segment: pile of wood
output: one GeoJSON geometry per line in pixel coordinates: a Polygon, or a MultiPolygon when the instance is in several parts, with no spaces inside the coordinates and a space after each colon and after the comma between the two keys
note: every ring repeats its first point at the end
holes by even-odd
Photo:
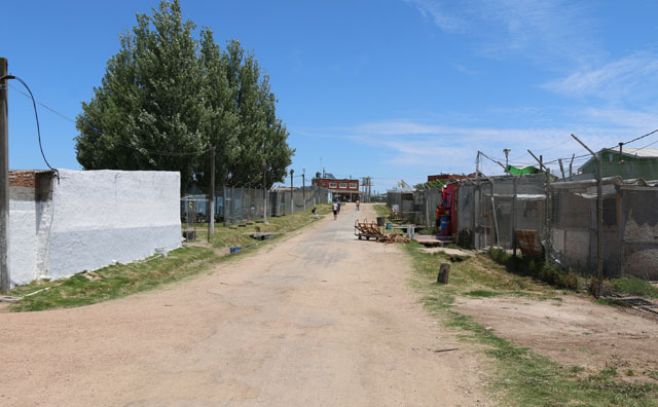
{"type": "Polygon", "coordinates": [[[409,237],[407,235],[399,234],[385,234],[384,237],[380,238],[379,240],[380,242],[391,243],[409,243],[410,241],[409,237]]]}

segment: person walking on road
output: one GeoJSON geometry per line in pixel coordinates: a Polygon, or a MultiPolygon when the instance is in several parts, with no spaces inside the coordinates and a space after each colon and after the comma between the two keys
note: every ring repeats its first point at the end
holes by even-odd
{"type": "Polygon", "coordinates": [[[333,210],[334,220],[338,219],[337,218],[338,211],[339,209],[339,205],[337,201],[334,201],[332,209],[333,210]]]}
{"type": "Polygon", "coordinates": [[[360,209],[360,202],[358,198],[356,201],[356,211],[359,211],[360,209]]]}

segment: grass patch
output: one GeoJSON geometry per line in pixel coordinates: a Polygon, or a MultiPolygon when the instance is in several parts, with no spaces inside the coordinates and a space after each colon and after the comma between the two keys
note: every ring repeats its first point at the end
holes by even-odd
{"type": "Polygon", "coordinates": [[[651,298],[658,298],[658,288],[647,281],[634,277],[626,277],[624,278],[614,279],[610,281],[613,288],[618,293],[626,295],[639,296],[651,298]]]}
{"type": "MultiPolygon", "coordinates": [[[[278,237],[301,228],[319,219],[311,216],[309,211],[305,213],[299,212],[293,215],[268,219],[268,224],[256,224],[234,229],[228,226],[218,225],[211,245],[201,246],[207,239],[207,227],[197,226],[198,239],[193,245],[171,251],[167,256],[155,256],[148,259],[128,264],[116,264],[91,272],[79,273],[67,279],[48,281],[41,280],[12,289],[9,295],[21,297],[39,290],[36,294],[25,297],[19,302],[10,306],[10,311],[35,311],[58,308],[68,308],[92,304],[148,290],[170,283],[184,279],[210,269],[211,265],[234,256],[221,257],[216,249],[234,246],[241,246],[241,256],[263,246],[276,239],[262,241],[252,239],[249,235],[259,227],[261,231],[277,233],[278,237]]],[[[319,205],[318,214],[329,214],[329,205],[319,205]]]]}
{"type": "MultiPolygon", "coordinates": [[[[521,256],[515,258],[509,254],[504,250],[497,248],[490,248],[489,255],[493,261],[506,267],[508,272],[531,277],[534,279],[545,282],[555,287],[573,290],[581,290],[589,287],[589,280],[570,269],[565,270],[552,265],[548,265],[541,259],[525,258],[521,256]]],[[[627,277],[605,281],[604,285],[609,290],[619,294],[652,298],[658,298],[658,288],[647,281],[636,277],[627,277]]]]}
{"type": "Polygon", "coordinates": [[[502,295],[502,293],[500,292],[485,290],[474,290],[466,292],[463,294],[472,297],[488,298],[502,295]]]}
{"type": "Polygon", "coordinates": [[[448,285],[437,287],[443,291],[452,294],[479,296],[522,295],[544,297],[550,294],[548,287],[526,276],[517,275],[506,272],[505,268],[497,264],[486,256],[480,256],[464,259],[458,262],[451,262],[449,256],[441,253],[430,254],[421,251],[422,245],[414,242],[405,245],[407,253],[413,258],[417,269],[422,270],[430,278],[436,279],[440,263],[451,263],[451,271],[448,285]]]}
{"type": "Polygon", "coordinates": [[[570,270],[563,270],[555,266],[546,264],[543,259],[527,258],[522,256],[516,257],[511,256],[504,250],[497,248],[491,248],[488,253],[492,260],[501,265],[505,266],[508,272],[524,276],[528,276],[536,280],[547,283],[555,287],[573,290],[577,290],[581,287],[587,285],[584,279],[578,277],[576,273],[570,270]]]}
{"type": "Polygon", "coordinates": [[[373,207],[374,211],[375,210],[377,217],[389,217],[390,215],[390,211],[387,205],[383,204],[377,204],[373,205],[373,207]]]}
{"type": "Polygon", "coordinates": [[[461,330],[461,339],[482,344],[486,353],[496,361],[493,387],[503,398],[501,405],[538,407],[559,406],[581,406],[604,407],[620,406],[637,407],[658,407],[658,386],[650,384],[626,383],[617,379],[618,373],[615,369],[604,369],[598,373],[587,375],[578,367],[560,365],[547,358],[499,337],[469,317],[453,311],[451,307],[456,295],[469,295],[479,297],[488,297],[519,292],[544,295],[550,298],[550,288],[529,277],[507,273],[504,267],[483,256],[452,264],[449,285],[439,285],[435,283],[439,264],[448,259],[419,251],[420,245],[407,244],[406,249],[413,259],[416,275],[411,284],[421,295],[421,301],[430,312],[440,318],[447,326],[461,330]]]}
{"type": "Polygon", "coordinates": [[[13,289],[10,294],[16,296],[22,296],[40,289],[47,289],[36,294],[24,298],[18,303],[11,306],[10,311],[36,311],[55,308],[67,308],[91,304],[116,298],[151,289],[160,285],[185,278],[207,268],[215,257],[213,250],[197,247],[185,247],[170,252],[167,256],[150,258],[145,261],[126,264],[119,264],[108,266],[92,272],[84,273],[79,273],[67,279],[51,281],[37,281],[30,284],[13,289]]]}

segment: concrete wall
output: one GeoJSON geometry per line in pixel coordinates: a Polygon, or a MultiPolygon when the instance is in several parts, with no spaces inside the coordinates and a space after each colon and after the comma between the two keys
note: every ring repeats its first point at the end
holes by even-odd
{"type": "Polygon", "coordinates": [[[37,236],[35,191],[33,187],[13,186],[10,189],[10,202],[9,209],[10,213],[8,235],[8,264],[10,272],[10,279],[12,283],[27,282],[33,280],[36,275],[37,253],[36,249],[37,245],[37,236]]]}
{"type": "Polygon", "coordinates": [[[160,250],[168,251],[181,246],[180,199],[180,175],[175,172],[121,171],[85,171],[59,170],[59,180],[53,177],[45,186],[36,187],[36,198],[31,202],[12,199],[10,217],[12,228],[10,235],[10,273],[13,284],[23,284],[40,277],[61,278],[86,270],[93,270],[117,262],[126,263],[146,257],[160,250]]]}

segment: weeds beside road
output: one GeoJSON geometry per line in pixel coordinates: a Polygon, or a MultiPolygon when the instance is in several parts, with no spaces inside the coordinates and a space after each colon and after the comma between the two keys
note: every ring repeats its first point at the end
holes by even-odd
{"type": "MultiPolygon", "coordinates": [[[[228,252],[228,247],[241,246],[241,254],[246,254],[285,234],[301,228],[322,217],[312,217],[309,211],[296,213],[290,216],[268,218],[268,224],[254,224],[235,228],[217,224],[214,240],[206,245],[207,235],[204,228],[199,228],[199,237],[194,244],[174,250],[164,256],[156,256],[128,264],[111,265],[95,271],[79,273],[67,279],[48,281],[41,280],[15,288],[10,292],[11,296],[24,297],[21,301],[10,306],[10,311],[35,311],[58,308],[68,308],[86,305],[121,297],[148,290],[192,276],[209,270],[211,265],[231,257],[222,256],[223,252],[228,252]],[[263,232],[276,233],[272,240],[253,240],[249,235],[256,231],[257,226],[263,232]],[[37,291],[35,295],[27,295],[37,291]]],[[[322,215],[329,213],[329,205],[319,205],[317,214],[322,215]]]]}
{"type": "MultiPolygon", "coordinates": [[[[416,243],[409,243],[403,246],[413,260],[415,271],[411,284],[421,296],[421,300],[428,311],[448,327],[456,329],[463,340],[481,345],[485,353],[495,361],[495,367],[491,375],[492,390],[500,395],[502,405],[527,406],[579,406],[606,407],[621,406],[644,407],[658,406],[658,384],[652,383],[650,379],[658,380],[658,367],[644,371],[641,375],[650,381],[637,381],[630,367],[623,371],[613,364],[597,370],[580,366],[574,360],[565,365],[501,336],[510,332],[497,331],[491,326],[478,323],[455,306],[455,301],[482,301],[481,307],[488,307],[499,298],[517,298],[513,306],[523,307],[523,303],[540,302],[551,304],[558,309],[567,308],[563,303],[563,292],[531,276],[510,273],[486,254],[453,262],[448,255],[424,252],[422,246],[416,243]],[[436,280],[440,263],[451,263],[449,285],[437,285],[436,280]]],[[[634,280],[616,280],[611,283],[622,292],[644,294],[652,297],[656,294],[647,282],[639,284],[634,280]]],[[[378,216],[386,216],[389,210],[383,205],[377,205],[378,216]]],[[[518,312],[521,308],[510,310],[508,316],[518,312]]],[[[582,337],[583,344],[593,338],[582,337]]],[[[536,321],[540,324],[551,324],[547,321],[536,321]]],[[[614,331],[617,327],[608,327],[614,331]]]]}
{"type": "Polygon", "coordinates": [[[482,256],[453,264],[448,285],[436,285],[436,276],[439,262],[449,262],[448,257],[420,252],[419,244],[411,243],[404,246],[412,258],[417,272],[412,284],[422,296],[422,301],[428,310],[450,327],[460,329],[463,339],[484,345],[485,353],[497,361],[493,384],[494,389],[501,392],[506,401],[505,405],[530,406],[629,406],[646,407],[658,405],[658,385],[650,383],[633,383],[617,380],[620,374],[614,366],[592,374],[584,374],[580,368],[572,366],[563,366],[526,348],[517,345],[496,335],[491,329],[476,322],[468,316],[456,312],[453,308],[454,299],[459,296],[483,297],[504,296],[522,296],[551,301],[560,301],[553,289],[529,278],[507,273],[502,267],[482,256]]]}

